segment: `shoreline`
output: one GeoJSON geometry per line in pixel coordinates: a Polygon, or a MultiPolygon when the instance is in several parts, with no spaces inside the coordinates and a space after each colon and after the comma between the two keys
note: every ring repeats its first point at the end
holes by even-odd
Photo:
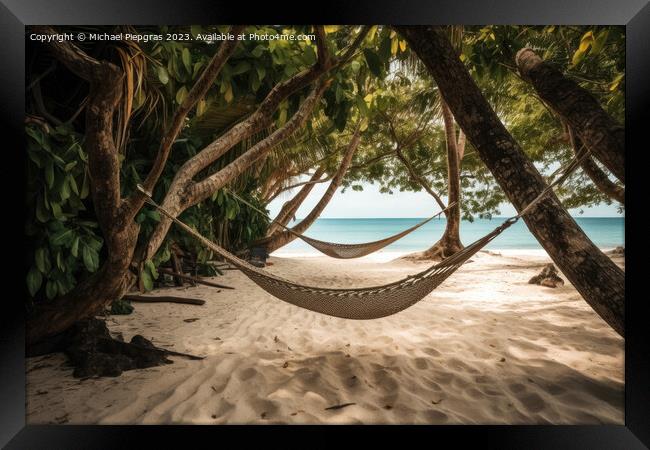
{"type": "MultiPolygon", "coordinates": [[[[481,253],[493,254],[499,256],[512,257],[516,256],[521,257],[550,258],[543,248],[488,248],[478,251],[481,253]]],[[[369,255],[360,258],[356,258],[355,261],[374,261],[389,262],[410,254],[422,251],[427,249],[411,250],[386,250],[382,249],[369,255]]],[[[271,257],[293,259],[300,259],[305,258],[309,259],[323,257],[323,254],[314,249],[304,250],[290,250],[288,251],[280,249],[269,256],[271,257]]],[[[613,251],[616,247],[606,246],[608,247],[598,247],[602,252],[607,253],[613,251]]]]}
{"type": "MultiPolygon", "coordinates": [[[[81,424],[258,424],[281,423],[330,424],[342,423],[497,424],[624,424],[624,342],[581,298],[569,282],[555,289],[527,284],[549,258],[534,254],[500,254],[490,250],[480,252],[425,299],[395,315],[379,319],[359,321],[334,318],[289,305],[264,292],[237,270],[213,279],[235,287],[235,291],[193,287],[159,289],[153,294],[185,296],[206,299],[204,307],[172,304],[136,304],[132,315],[106,317],[110,331],[127,339],[140,333],[162,348],[206,356],[201,362],[172,357],[173,365],[128,371],[116,378],[74,379],[62,353],[27,360],[27,423],[58,423],[81,424]],[[344,403],[354,403],[343,408],[327,409],[344,403]]],[[[292,280],[325,287],[372,286],[396,280],[424,268],[430,263],[362,258],[353,262],[321,257],[280,257],[270,256],[268,270],[292,280]]],[[[624,265],[623,257],[614,257],[617,264],[624,265]]]]}

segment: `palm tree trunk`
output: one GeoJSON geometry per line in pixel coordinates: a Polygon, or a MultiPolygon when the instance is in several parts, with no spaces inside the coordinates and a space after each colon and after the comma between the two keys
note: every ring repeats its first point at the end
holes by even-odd
{"type": "MultiPolygon", "coordinates": [[[[396,28],[407,40],[434,79],[460,126],[515,208],[520,211],[524,208],[544,190],[546,185],[542,177],[504,126],[477,86],[442,30],[434,26],[397,26],[396,28]]],[[[550,193],[522,218],[530,230],[551,258],[586,301],[609,325],[621,335],[625,335],[625,273],[592,243],[565,209],[553,193],[550,193]]]]}
{"type": "MultiPolygon", "coordinates": [[[[360,142],[360,127],[358,124],[355,132],[337,171],[326,191],[323,196],[306,217],[298,224],[291,229],[295,234],[302,234],[308,229],[321,214],[342,182],[345,174],[350,165],[354,153],[360,142]]],[[[271,253],[296,239],[296,236],[288,231],[282,231],[276,233],[270,237],[259,242],[257,244],[265,247],[267,253],[271,253]]]]}
{"type": "Polygon", "coordinates": [[[625,183],[625,129],[616,122],[601,106],[598,101],[593,95],[573,81],[567,78],[557,69],[549,63],[544,61],[529,48],[525,48],[517,52],[516,59],[517,66],[523,78],[529,81],[541,98],[557,112],[570,126],[592,152],[621,182],[625,183]]]}
{"type": "MultiPolygon", "coordinates": [[[[594,184],[599,190],[610,198],[617,201],[623,205],[625,205],[625,189],[610,180],[606,173],[602,170],[590,156],[584,159],[580,163],[581,167],[594,184]]],[[[577,156],[581,155],[583,146],[579,137],[575,135],[571,127],[568,127],[569,139],[576,155],[577,156]]]]}

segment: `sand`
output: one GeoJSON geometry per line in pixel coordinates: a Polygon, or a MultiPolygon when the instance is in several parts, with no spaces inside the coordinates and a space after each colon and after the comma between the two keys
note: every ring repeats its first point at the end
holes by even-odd
{"type": "MultiPolygon", "coordinates": [[[[208,357],[200,362],[174,357],[172,365],[125,372],[117,378],[74,380],[62,354],[31,358],[27,362],[27,423],[112,424],[355,423],[480,424],[624,424],[624,342],[582,299],[570,284],[554,289],[526,283],[549,259],[542,251],[482,251],[421,302],[396,315],[372,321],[356,321],[333,318],[292,306],[268,295],[236,270],[214,280],[237,287],[235,291],[196,287],[162,289],[155,293],[204,298],[207,305],[135,304],[135,312],[128,316],[108,316],[109,329],[127,338],[140,333],[162,347],[208,357]]],[[[350,262],[321,257],[272,257],[268,269],[291,279],[317,285],[336,287],[382,284],[421,270],[427,263],[395,260],[396,255],[383,252],[350,262]]]]}

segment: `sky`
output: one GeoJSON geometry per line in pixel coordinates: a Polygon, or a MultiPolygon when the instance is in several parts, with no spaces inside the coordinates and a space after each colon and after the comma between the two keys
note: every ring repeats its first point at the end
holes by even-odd
{"type": "MultiPolygon", "coordinates": [[[[392,195],[379,193],[379,185],[363,184],[363,191],[355,191],[348,189],[342,194],[339,188],[320,218],[419,218],[428,217],[440,210],[433,199],[425,192],[396,192],[392,195]]],[[[590,208],[584,208],[584,212],[581,216],[578,210],[570,210],[571,215],[578,217],[622,217],[617,211],[617,207],[614,202],[612,205],[601,205],[590,208]]],[[[315,186],[296,214],[297,219],[301,219],[305,217],[322,196],[329,183],[322,183],[315,186]]],[[[281,194],[268,205],[271,217],[275,217],[279,211],[283,203],[294,195],[297,189],[281,194]]],[[[515,210],[509,203],[505,203],[500,206],[501,217],[507,217],[515,214],[515,210]]]]}

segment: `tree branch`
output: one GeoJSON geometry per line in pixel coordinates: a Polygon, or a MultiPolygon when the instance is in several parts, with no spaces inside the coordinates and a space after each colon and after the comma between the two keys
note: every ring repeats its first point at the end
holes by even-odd
{"type": "MultiPolygon", "coordinates": [[[[185,99],[175,112],[169,127],[163,136],[159,149],[149,173],[142,184],[145,190],[151,192],[162,173],[173,144],[182,130],[187,115],[206,94],[227,61],[233,53],[238,44],[237,40],[225,40],[220,46],[208,65],[203,71],[189,92],[185,99]]],[[[143,205],[146,199],[145,195],[137,189],[130,198],[126,199],[123,210],[127,219],[131,219],[143,205]]],[[[229,32],[236,35],[246,27],[242,25],[236,25],[231,27],[229,32]]]]}

